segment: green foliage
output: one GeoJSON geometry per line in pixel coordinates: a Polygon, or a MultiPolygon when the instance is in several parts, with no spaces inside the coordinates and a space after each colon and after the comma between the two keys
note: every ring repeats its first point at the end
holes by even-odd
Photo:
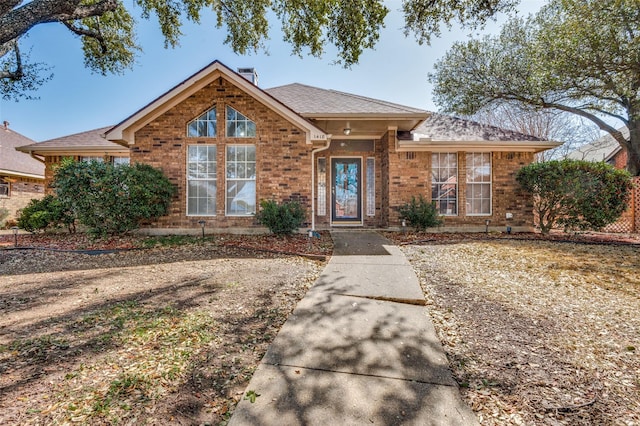
{"type": "MultiPolygon", "coordinates": [[[[215,15],[215,26],[226,31],[225,43],[230,45],[234,52],[242,55],[267,49],[264,42],[269,39],[269,29],[279,25],[268,20],[272,17],[278,20],[284,41],[290,44],[294,54],[300,56],[305,52],[316,57],[323,56],[327,45],[335,47],[337,63],[347,67],[357,64],[364,50],[375,48],[389,10],[384,0],[246,0],[220,1],[188,0],[135,0],[132,6],[119,0],[109,1],[87,0],[51,0],[45,8],[39,8],[39,13],[25,14],[24,10],[37,8],[36,0],[14,2],[0,12],[3,25],[0,29],[0,57],[14,55],[8,43],[19,40],[35,26],[45,23],[60,22],[73,34],[81,38],[86,67],[100,74],[121,72],[132,67],[135,62],[135,56],[141,49],[136,40],[134,19],[131,12],[136,9],[144,19],[156,18],[166,47],[176,47],[182,34],[182,26],[186,20],[196,23],[215,15]]],[[[442,25],[450,27],[455,20],[471,28],[480,26],[497,13],[509,11],[521,0],[436,0],[428,2],[421,0],[403,0],[402,7],[405,17],[405,35],[414,34],[419,43],[429,43],[432,36],[440,36],[442,25]]],[[[25,91],[33,91],[48,78],[38,78],[39,65],[35,68],[22,57],[20,72],[14,67],[10,76],[0,74],[0,84],[3,96],[16,97],[25,96],[25,91]]]]}
{"type": "Polygon", "coordinates": [[[306,212],[303,206],[298,201],[291,201],[280,204],[273,200],[262,200],[260,203],[261,209],[256,214],[256,218],[260,224],[264,225],[273,233],[277,235],[289,235],[295,232],[304,223],[306,216],[306,212]]]}
{"type": "Polygon", "coordinates": [[[261,395],[252,390],[248,390],[250,391],[247,391],[244,397],[244,400],[249,400],[251,404],[252,403],[255,403],[256,399],[261,395]]]}
{"type": "Polygon", "coordinates": [[[73,231],[74,218],[70,211],[55,197],[51,195],[47,195],[41,199],[32,199],[27,206],[21,209],[17,222],[19,228],[32,232],[42,231],[64,225],[71,231],[73,231]]]}
{"type": "Polygon", "coordinates": [[[632,187],[630,176],[626,171],[618,170],[607,164],[573,160],[562,160],[539,163],[533,163],[521,169],[516,176],[518,183],[526,190],[534,195],[534,210],[538,214],[541,231],[546,234],[555,226],[562,226],[566,230],[598,230],[616,221],[626,209],[632,187]]]}
{"type": "Polygon", "coordinates": [[[439,226],[442,222],[439,216],[435,203],[427,200],[421,195],[418,198],[412,196],[411,201],[399,207],[399,211],[400,219],[405,220],[415,229],[418,231],[423,231],[430,227],[434,227],[439,226]]]}
{"type": "Polygon", "coordinates": [[[434,67],[434,72],[428,77],[434,85],[435,101],[446,111],[460,114],[471,115],[485,108],[511,102],[529,105],[537,108],[552,109],[573,113],[590,120],[617,140],[629,153],[628,170],[635,175],[640,174],[640,115],[637,110],[640,103],[640,34],[640,8],[637,0],[551,0],[537,14],[526,19],[513,18],[503,26],[500,35],[456,43],[434,67]],[[620,125],[612,126],[602,117],[618,119],[620,125]],[[619,129],[624,125],[631,131],[627,138],[619,129]]]}
{"type": "Polygon", "coordinates": [[[142,221],[159,217],[167,213],[171,199],[175,192],[175,188],[161,171],[145,164],[125,165],[115,166],[111,164],[98,162],[73,162],[65,161],[56,169],[52,185],[61,203],[73,213],[80,223],[88,228],[88,232],[97,236],[105,236],[111,234],[122,234],[138,228],[142,221]]]}

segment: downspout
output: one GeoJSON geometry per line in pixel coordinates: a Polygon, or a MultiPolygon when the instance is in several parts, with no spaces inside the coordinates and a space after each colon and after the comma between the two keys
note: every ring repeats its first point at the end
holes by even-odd
{"type": "Polygon", "coordinates": [[[315,194],[316,184],[315,179],[316,181],[315,168],[315,157],[316,153],[323,151],[329,148],[331,143],[331,139],[328,139],[326,145],[312,150],[312,154],[311,158],[312,164],[311,163],[312,185],[311,200],[312,206],[311,231],[315,233],[315,225],[316,207],[315,194]]]}

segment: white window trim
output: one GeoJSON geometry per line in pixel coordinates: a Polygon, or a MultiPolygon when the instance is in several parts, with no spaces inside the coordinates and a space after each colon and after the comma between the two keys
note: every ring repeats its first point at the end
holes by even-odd
{"type": "MultiPolygon", "coordinates": [[[[454,154],[456,158],[456,184],[455,182],[456,190],[456,196],[455,200],[456,204],[456,214],[450,214],[442,213],[438,212],[438,215],[448,217],[458,217],[460,210],[460,171],[459,162],[460,164],[459,156],[459,152],[434,152],[431,154],[454,154]]],[[[432,160],[431,169],[431,193],[433,193],[433,184],[446,184],[446,182],[433,182],[433,162],[432,160]]],[[[432,197],[432,201],[435,202],[436,201],[432,197]]]]}
{"type": "Polygon", "coordinates": [[[187,217],[213,217],[218,216],[216,212],[208,214],[197,214],[189,213],[189,181],[216,181],[216,211],[217,209],[217,192],[219,191],[217,174],[219,173],[219,168],[217,162],[217,150],[218,148],[216,144],[188,144],[187,147],[187,152],[185,166],[185,176],[186,180],[185,197],[185,211],[187,217]],[[216,179],[206,179],[200,178],[190,179],[188,170],[189,164],[189,153],[188,151],[190,146],[201,146],[210,147],[212,146],[216,147],[216,179]]]}
{"type": "Polygon", "coordinates": [[[487,217],[493,215],[493,160],[492,152],[467,152],[465,155],[465,200],[469,200],[466,195],[467,187],[470,184],[478,184],[489,185],[489,192],[490,196],[489,201],[490,201],[489,206],[490,206],[489,213],[468,213],[465,204],[465,215],[469,217],[487,217]],[[489,154],[489,182],[467,182],[467,172],[469,165],[466,156],[469,154],[489,154]]]}
{"type": "Polygon", "coordinates": [[[225,121],[224,123],[225,135],[227,138],[244,139],[253,139],[257,138],[258,131],[257,130],[257,123],[246,115],[235,108],[229,105],[225,105],[225,121]],[[238,114],[242,115],[246,119],[246,123],[251,122],[255,128],[256,135],[247,135],[243,136],[233,135],[233,136],[228,134],[228,125],[229,121],[228,114],[228,109],[232,109],[238,114]]]}
{"type": "MultiPolygon", "coordinates": [[[[188,139],[195,139],[199,138],[208,139],[212,139],[217,138],[217,132],[218,134],[217,125],[217,108],[215,104],[213,106],[197,116],[193,119],[187,122],[186,127],[186,135],[188,139]],[[206,136],[202,135],[191,136],[189,133],[189,127],[193,122],[198,121],[200,117],[212,111],[214,111],[214,115],[216,118],[215,123],[213,128],[215,133],[213,136],[209,135],[206,136]]],[[[211,120],[200,120],[208,123],[209,122],[214,122],[211,120]]]]}
{"type": "Polygon", "coordinates": [[[365,171],[365,195],[366,201],[362,203],[365,204],[364,208],[367,217],[375,217],[376,213],[375,184],[375,171],[376,167],[375,162],[375,157],[368,157],[364,159],[365,165],[364,164],[365,171]],[[373,166],[371,171],[369,169],[370,161],[373,166]],[[373,185],[368,185],[370,181],[373,185]],[[373,195],[371,200],[370,197],[371,195],[373,195]],[[373,208],[370,211],[369,207],[373,208]]]}
{"type": "Polygon", "coordinates": [[[224,166],[225,186],[224,190],[225,192],[225,217],[254,217],[257,212],[258,207],[257,196],[257,145],[248,143],[241,143],[239,144],[226,144],[225,149],[225,162],[224,166]],[[249,179],[245,178],[241,179],[233,178],[235,179],[230,179],[227,177],[228,155],[228,147],[239,147],[241,146],[250,146],[255,148],[255,158],[256,174],[254,179],[249,179]],[[255,188],[255,209],[254,213],[250,214],[228,214],[228,205],[229,201],[228,192],[228,184],[230,180],[234,181],[239,181],[250,182],[252,181],[256,183],[255,188]]]}

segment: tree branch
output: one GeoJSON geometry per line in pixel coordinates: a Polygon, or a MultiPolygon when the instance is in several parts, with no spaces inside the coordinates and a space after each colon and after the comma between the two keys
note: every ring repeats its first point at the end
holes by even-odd
{"type": "Polygon", "coordinates": [[[74,26],[72,22],[66,21],[62,23],[71,31],[76,34],[80,36],[84,36],[92,38],[98,41],[101,47],[102,53],[107,53],[108,49],[106,42],[101,32],[92,30],[85,28],[74,26]]]}
{"type": "Polygon", "coordinates": [[[606,123],[606,122],[595,115],[583,110],[565,105],[553,103],[547,103],[543,100],[541,107],[548,108],[552,108],[572,113],[585,118],[593,122],[602,130],[607,132],[622,146],[628,148],[629,146],[629,140],[623,136],[622,132],[606,123]]]}
{"type": "Polygon", "coordinates": [[[0,79],[9,79],[15,81],[21,79],[24,75],[22,64],[22,60],[17,39],[12,42],[13,46],[12,48],[15,53],[16,64],[16,68],[14,71],[8,70],[10,71],[4,71],[0,72],[0,79]]]}
{"type": "Polygon", "coordinates": [[[14,9],[17,5],[19,5],[21,1],[19,0],[0,0],[0,16],[2,16],[6,14],[10,11],[14,9]]]}
{"type": "Polygon", "coordinates": [[[4,15],[0,15],[0,45],[15,39],[29,31],[33,26],[44,23],[57,22],[72,21],[94,16],[100,16],[107,12],[116,10],[118,6],[118,0],[103,0],[91,5],[81,5],[81,0],[34,0],[4,15]]]}

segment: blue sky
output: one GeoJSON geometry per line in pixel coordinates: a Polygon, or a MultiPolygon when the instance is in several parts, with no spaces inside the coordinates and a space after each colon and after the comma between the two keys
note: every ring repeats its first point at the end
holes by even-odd
{"type": "MultiPolygon", "coordinates": [[[[430,87],[426,76],[455,40],[465,40],[471,32],[455,29],[430,44],[421,46],[410,36],[405,38],[402,31],[403,21],[398,0],[386,2],[391,11],[386,19],[379,43],[374,50],[364,51],[359,64],[347,69],[330,64],[335,57],[329,48],[323,59],[292,56],[290,46],[282,41],[277,22],[272,22],[271,38],[266,43],[268,51],[244,56],[236,55],[223,41],[226,36],[224,30],[216,30],[214,17],[204,18],[200,25],[185,25],[179,47],[165,50],[157,22],[138,19],[138,40],[144,51],[140,53],[134,68],[121,75],[104,76],[93,74],[84,67],[80,41],[59,24],[47,24],[34,27],[26,42],[33,45],[30,60],[53,65],[54,78],[38,91],[39,100],[8,101],[0,99],[0,121],[9,121],[12,129],[36,141],[41,141],[118,123],[128,116],[212,61],[217,59],[233,69],[241,67],[255,67],[258,73],[260,87],[267,88],[296,82],[327,89],[334,89],[433,111],[437,110],[431,99],[430,87]]],[[[534,12],[543,4],[544,0],[523,0],[518,10],[524,15],[534,12]]],[[[497,32],[500,25],[490,22],[482,33],[497,32]]],[[[137,19],[140,11],[133,9],[133,14],[137,19]]]]}

